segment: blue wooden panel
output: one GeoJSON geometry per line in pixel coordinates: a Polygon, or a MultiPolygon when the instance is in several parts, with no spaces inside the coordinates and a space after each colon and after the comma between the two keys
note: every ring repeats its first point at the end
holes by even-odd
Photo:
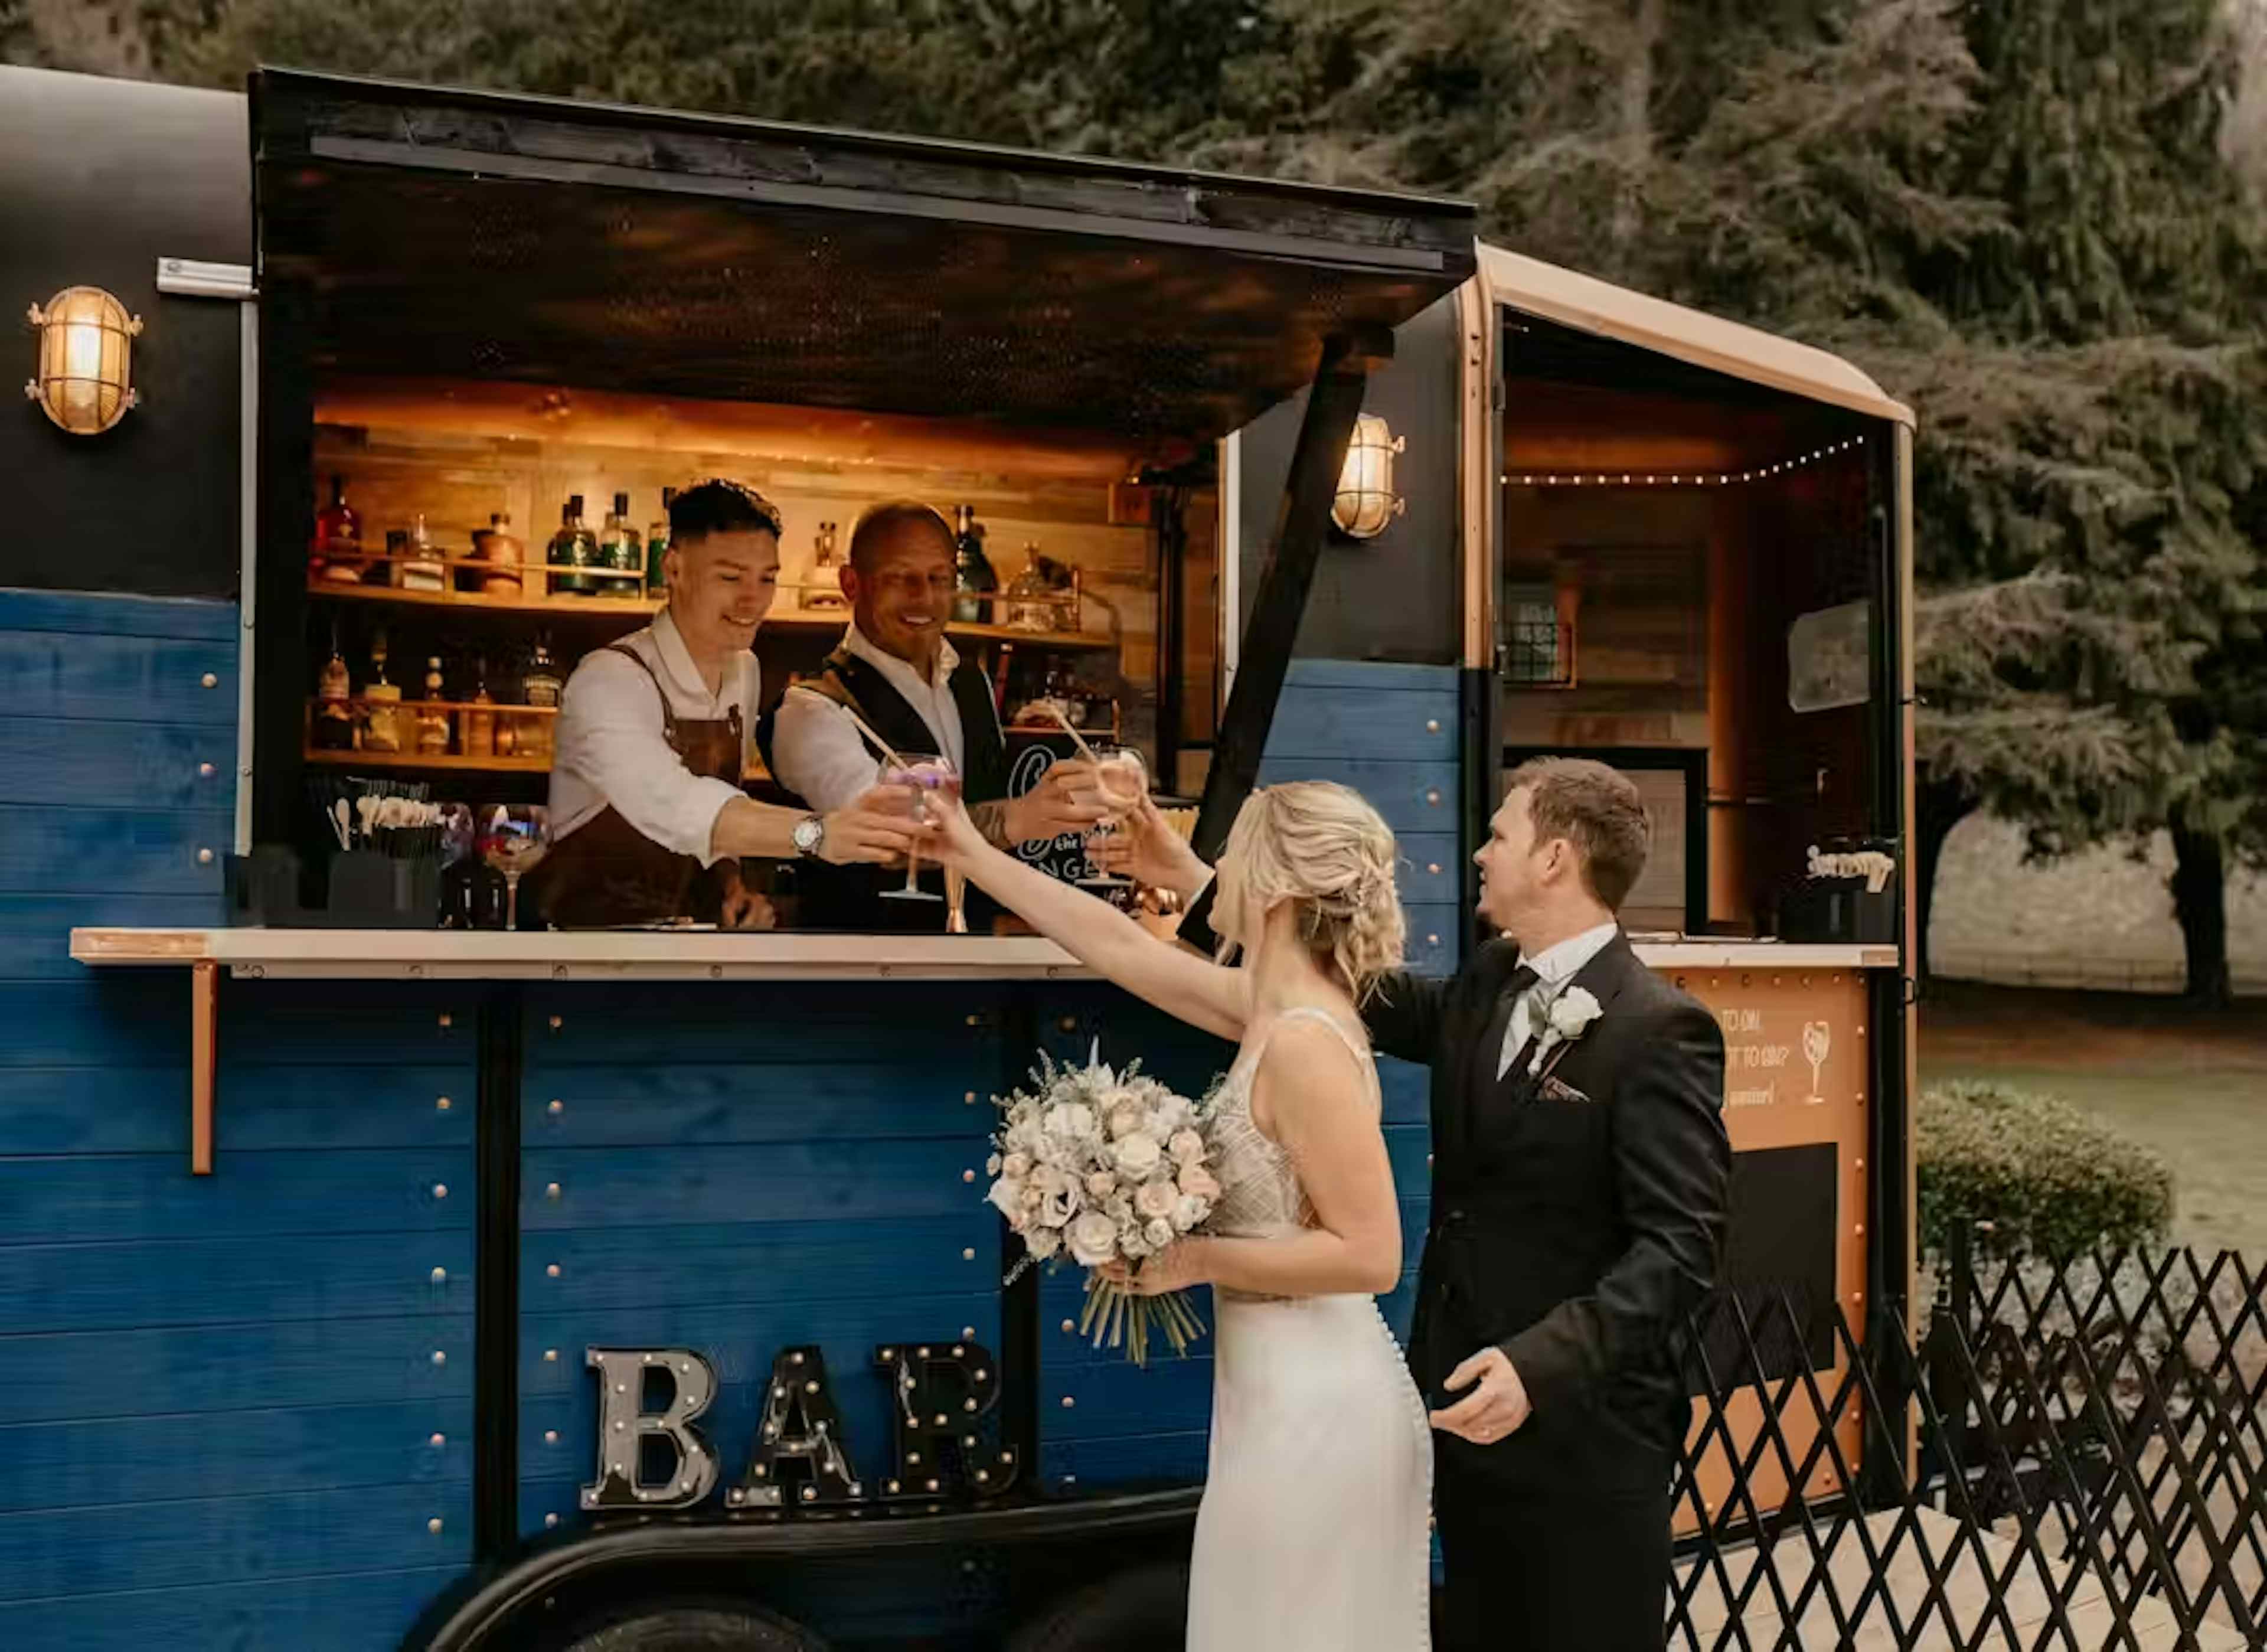
{"type": "Polygon", "coordinates": [[[820,1222],[678,1227],[628,1238],[615,1230],[552,1231],[529,1237],[521,1248],[521,1302],[528,1312],[596,1312],[650,1306],[796,1302],[818,1295],[837,1301],[965,1291],[973,1268],[959,1252],[973,1246],[980,1255],[995,1254],[997,1219],[987,1208],[965,1213],[869,1224],[820,1222]]]}
{"type": "Polygon", "coordinates": [[[0,1511],[194,1499],[224,1492],[230,1496],[407,1484],[434,1486],[470,1481],[473,1404],[468,1399],[0,1426],[0,1450],[11,1471],[0,1479],[0,1511]]]}
{"type": "Polygon", "coordinates": [[[193,1178],[183,1156],[0,1159],[0,1212],[7,1213],[0,1239],[39,1243],[335,1233],[410,1234],[470,1229],[475,1201],[466,1154],[451,1151],[373,1150],[326,1155],[243,1154],[225,1157],[218,1175],[193,1178]]]}
{"type": "MultiPolygon", "coordinates": [[[[266,1064],[372,1065],[471,1063],[474,1051],[476,984],[422,987],[390,982],[381,993],[358,983],[329,981],[290,983],[224,980],[221,995],[220,1061],[228,1069],[266,1064]]],[[[188,986],[180,970],[84,970],[78,980],[0,984],[0,1022],[11,1033],[0,1045],[0,1066],[170,1065],[187,1061],[188,986]]],[[[339,1083],[342,1101],[358,1092],[363,1077],[359,1074],[339,1083]]]]}
{"type": "Polygon", "coordinates": [[[345,1570],[464,1565],[470,1553],[470,1485],[384,1487],[320,1493],[216,1498],[197,1501],[66,1509],[0,1515],[0,1603],[79,1593],[286,1578],[345,1570]],[[428,1529],[436,1517],[443,1523],[438,1533],[428,1529]]]}
{"type": "Polygon", "coordinates": [[[21,892],[106,892],[127,890],[158,894],[215,893],[222,890],[223,857],[233,843],[234,817],[228,808],[166,811],[92,808],[62,809],[18,804],[0,806],[0,890],[21,892]],[[210,850],[210,863],[198,862],[199,850],[210,850]]]}
{"type": "Polygon", "coordinates": [[[347,1319],[265,1325],[196,1325],[11,1338],[9,1356],[42,1380],[11,1391],[10,1421],[24,1422],[469,1397],[472,1391],[472,1318],[462,1314],[448,1318],[347,1319]]]}
{"type": "Polygon", "coordinates": [[[0,716],[0,804],[40,804],[82,807],[99,805],[137,810],[233,809],[236,734],[232,726],[186,726],[135,722],[71,721],[0,716]]]}
{"type": "Polygon", "coordinates": [[[1384,1128],[1386,1144],[1397,1188],[1404,1193],[1422,1193],[1429,1186],[1429,1132],[1424,1126],[1389,1126],[1384,1128]]]}
{"type": "Polygon", "coordinates": [[[225,909],[218,891],[196,895],[96,894],[0,894],[0,980],[38,979],[85,982],[89,968],[70,958],[70,930],[83,926],[206,927],[224,921],[225,909]]]}
{"type": "Polygon", "coordinates": [[[200,598],[157,598],[105,592],[73,592],[0,586],[0,631],[59,632],[118,637],[174,638],[182,640],[234,642],[238,632],[238,607],[234,602],[200,598]]]}
{"type": "MultiPolygon", "coordinates": [[[[471,1146],[473,1133],[473,1074],[467,1068],[436,1065],[356,1068],[344,1084],[338,1069],[311,1066],[235,1067],[227,1072],[216,1130],[224,1152],[289,1149],[471,1146]]],[[[187,1152],[189,1140],[186,1072],[181,1067],[33,1068],[14,1071],[0,1090],[0,1154],[187,1152]]]]}
{"type": "Polygon", "coordinates": [[[160,640],[138,637],[0,629],[0,704],[11,716],[133,721],[232,728],[237,719],[236,642],[160,640]]]}
{"type": "Polygon", "coordinates": [[[1329,779],[1360,791],[1396,833],[1443,833],[1456,830],[1458,801],[1457,769],[1453,763],[1415,763],[1346,760],[1269,760],[1262,761],[1258,779],[1261,785],[1301,779],[1329,779]]]}
{"type": "Polygon", "coordinates": [[[1287,686],[1269,728],[1264,753],[1268,760],[1379,760],[1398,761],[1453,762],[1456,759],[1458,721],[1455,693],[1386,691],[1368,686],[1287,686]]]}
{"type": "Polygon", "coordinates": [[[1209,1447],[1208,1432],[1196,1431],[1041,1444],[1041,1481],[1047,1490],[1084,1494],[1111,1487],[1200,1482],[1206,1475],[1209,1447]]]}
{"type": "Polygon", "coordinates": [[[394,1652],[425,1605],[460,1576],[459,1568],[447,1567],[351,1575],[320,1575],[286,1581],[191,1589],[145,1590],[19,1603],[11,1607],[6,1623],[11,1644],[26,1652],[145,1652],[158,1647],[196,1652],[394,1652]]]}
{"type": "Polygon", "coordinates": [[[1429,1123],[1429,1067],[1390,1057],[1380,1057],[1377,1061],[1385,1123],[1424,1125],[1429,1123]]]}
{"type": "Polygon", "coordinates": [[[1452,666],[1310,657],[1292,660],[1286,676],[1287,689],[1350,687],[1390,691],[1430,693],[1448,695],[1453,703],[1456,692],[1456,668],[1452,666]]]}
{"type": "Polygon", "coordinates": [[[1109,1357],[1047,1369],[1043,1379],[1039,1421],[1044,1447],[1097,1439],[1207,1428],[1209,1425],[1214,1363],[1209,1357],[1178,1358],[1153,1354],[1147,1368],[1134,1365],[1121,1350],[1103,1350],[1109,1357]]]}
{"type": "Polygon", "coordinates": [[[815,1062],[563,1067],[549,1072],[526,1098],[524,1139],[530,1146],[677,1145],[681,1147],[767,1142],[951,1136],[980,1143],[998,1117],[990,1099],[1000,1083],[997,1046],[973,1047],[956,1042],[895,1064],[815,1062]]]}
{"type": "Polygon", "coordinates": [[[1461,943],[1465,922],[1463,908],[1455,905],[1405,906],[1405,965],[1414,973],[1433,977],[1454,975],[1461,958],[1461,943]]]}
{"type": "MultiPolygon", "coordinates": [[[[1394,1336],[1405,1348],[1409,1338],[1417,1287],[1417,1271],[1412,1265],[1405,1272],[1401,1282],[1393,1293],[1379,1299],[1378,1306],[1394,1336]]],[[[1409,1255],[1405,1261],[1412,1264],[1419,1259],[1409,1255]]]]}
{"type": "Polygon", "coordinates": [[[1397,870],[1397,887],[1402,899],[1409,905],[1461,905],[1464,864],[1458,850],[1458,840],[1453,833],[1413,833],[1398,835],[1397,841],[1400,859],[1397,870]]]}
{"type": "Polygon", "coordinates": [[[617,984],[545,988],[528,994],[526,1048],[530,1073],[539,1076],[561,1064],[795,1063],[871,1060],[881,1050],[915,1055],[950,1052],[952,1061],[980,1061],[979,1050],[999,1051],[999,1012],[1006,990],[994,983],[899,984],[808,982],[747,982],[723,984],[617,984]]]}
{"type": "Polygon", "coordinates": [[[0,1244],[0,1328],[9,1334],[237,1323],[255,1317],[266,1322],[341,1317],[447,1316],[469,1313],[473,1305],[473,1235],[462,1231],[424,1235],[413,1243],[356,1235],[280,1245],[267,1238],[81,1245],[0,1244]]]}
{"type": "Polygon", "coordinates": [[[836,1143],[789,1143],[698,1148],[538,1149],[523,1155],[522,1221],[528,1232],[565,1228],[643,1227],[683,1223],[815,1220],[872,1221],[965,1213],[977,1206],[982,1189],[963,1182],[962,1171],[982,1162],[974,1145],[954,1141],[916,1140],[836,1143]]]}

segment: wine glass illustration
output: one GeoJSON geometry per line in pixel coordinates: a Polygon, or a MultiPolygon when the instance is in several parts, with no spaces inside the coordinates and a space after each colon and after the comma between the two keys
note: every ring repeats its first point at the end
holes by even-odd
{"type": "Polygon", "coordinates": [[[1823,1105],[1824,1098],[1820,1093],[1821,1072],[1830,1048],[1830,1030],[1828,1023],[1822,1022],[1805,1022],[1801,1033],[1801,1050],[1811,1068],[1810,1093],[1806,1098],[1807,1105],[1823,1105]]]}

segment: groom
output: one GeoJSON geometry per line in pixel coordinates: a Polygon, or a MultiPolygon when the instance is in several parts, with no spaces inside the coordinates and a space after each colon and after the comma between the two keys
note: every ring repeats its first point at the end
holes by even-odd
{"type": "Polygon", "coordinates": [[[1483,879],[1478,912],[1505,938],[1482,945],[1452,980],[1390,976],[1365,1011],[1378,1051],[1429,1065],[1434,1185],[1408,1359],[1437,1429],[1435,1513],[1446,1569],[1442,1652],[1660,1652],[1670,1564],[1670,1486],[1690,1409],[1670,1350],[1680,1326],[1715,1280],[1725,1224],[1731,1151],[1720,1112],[1725,1054],[1714,1017],[1640,963],[1615,916],[1647,859],[1648,827],[1634,785],[1603,763],[1546,758],[1520,767],[1475,858],[1483,879]]]}
{"type": "MultiPolygon", "coordinates": [[[[1713,1017],[1640,963],[1615,916],[1646,863],[1649,830],[1634,785],[1603,763],[1544,758],[1518,767],[1475,860],[1483,876],[1479,914],[1505,938],[1482,946],[1452,980],[1389,976],[1364,1010],[1377,1050],[1429,1066],[1434,1185],[1408,1359],[1438,1432],[1434,1508],[1447,1570],[1441,1652],[1661,1652],[1670,1562],[1670,1486],[1690,1409],[1670,1350],[1681,1325],[1715,1281],[1725,1225],[1731,1150],[1720,1116],[1724,1046],[1713,1017]]],[[[1106,851],[1147,882],[1192,899],[1181,936],[1205,947],[1209,870],[1148,811],[1106,851]]]]}

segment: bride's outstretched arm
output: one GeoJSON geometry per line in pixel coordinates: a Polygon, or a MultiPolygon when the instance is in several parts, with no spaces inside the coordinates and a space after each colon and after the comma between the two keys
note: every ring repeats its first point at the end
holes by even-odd
{"type": "Polygon", "coordinates": [[[985,840],[963,810],[949,810],[927,849],[945,865],[960,870],[986,891],[1097,972],[1175,1017],[1229,1039],[1241,1038],[1247,1014],[1246,984],[1241,971],[1221,967],[1154,936],[1112,906],[1003,853],[985,840]]]}
{"type": "Polygon", "coordinates": [[[1251,1294],[1290,1296],[1389,1293],[1399,1281],[1402,1248],[1400,1222],[1392,1173],[1368,1079],[1342,1040],[1324,1028],[1288,1021],[1274,1030],[1253,1079],[1253,1111],[1289,1152],[1315,1213],[1316,1225],[1292,1236],[1250,1238],[1200,1236],[1185,1239],[1144,1262],[1131,1283],[1148,1295],[1207,1282],[1251,1294]]]}

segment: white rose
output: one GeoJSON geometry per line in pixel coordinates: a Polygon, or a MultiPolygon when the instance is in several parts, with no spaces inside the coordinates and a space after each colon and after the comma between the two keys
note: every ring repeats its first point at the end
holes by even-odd
{"type": "Polygon", "coordinates": [[[1113,1153],[1120,1172],[1137,1179],[1145,1178],[1156,1169],[1162,1159],[1162,1150],[1155,1138],[1145,1134],[1134,1134],[1113,1143],[1113,1153]]]}
{"type": "Polygon", "coordinates": [[[1204,1221],[1210,1209],[1208,1202],[1192,1195],[1182,1194],[1176,1202],[1171,1219],[1177,1230],[1185,1233],[1194,1229],[1204,1221]]]}
{"type": "Polygon", "coordinates": [[[1602,1012],[1598,1001],[1588,990],[1574,986],[1562,993],[1551,1005],[1547,1017],[1549,1026],[1564,1040],[1578,1039],[1602,1012]]]}
{"type": "Polygon", "coordinates": [[[1085,1180],[1086,1192],[1090,1198],[1099,1200],[1108,1199],[1117,1189],[1117,1178],[1109,1171],[1097,1171],[1089,1174],[1085,1180]]]}
{"type": "Polygon", "coordinates": [[[1144,1237],[1152,1246],[1161,1250],[1172,1243],[1176,1236],[1173,1228],[1168,1221],[1160,1218],[1150,1221],[1144,1230],[1144,1237]]]}
{"type": "Polygon", "coordinates": [[[1184,1194],[1208,1200],[1218,1199],[1222,1190],[1220,1185],[1211,1173],[1201,1165],[1192,1164],[1181,1167],[1178,1178],[1179,1191],[1184,1194]]]}
{"type": "Polygon", "coordinates": [[[1049,1134],[1063,1139],[1078,1139],[1092,1134],[1095,1128],[1095,1117],[1091,1109],[1082,1103],[1063,1103],[1050,1110],[1045,1119],[1045,1129],[1049,1134]]]}
{"type": "Polygon", "coordinates": [[[1021,1180],[1003,1177],[993,1184],[988,1195],[988,1201],[1001,1211],[1012,1225],[1021,1227],[1024,1217],[1026,1186],[1021,1180]]]}
{"type": "Polygon", "coordinates": [[[1135,1197],[1135,1208],[1141,1216],[1152,1221],[1170,1217],[1179,1196],[1174,1185],[1169,1181],[1157,1181],[1146,1184],[1141,1187],[1135,1197]]]}
{"type": "Polygon", "coordinates": [[[1019,1178],[1029,1175],[1032,1168],[1032,1162],[1029,1154],[1023,1151],[1010,1151],[1001,1162],[999,1173],[1003,1173],[1011,1178],[1019,1178]]]}
{"type": "Polygon", "coordinates": [[[1201,1161],[1205,1153],[1205,1144],[1200,1134],[1192,1129],[1181,1129],[1173,1133],[1168,1144],[1169,1151],[1176,1163],[1184,1165],[1201,1161]]]}
{"type": "Polygon", "coordinates": [[[1004,1160],[999,1153],[994,1153],[987,1159],[987,1174],[996,1178],[1001,1174],[1004,1167],[1004,1160]]]}
{"type": "Polygon", "coordinates": [[[1067,1236],[1069,1251],[1075,1260],[1086,1267],[1096,1267],[1111,1259],[1116,1251],[1118,1237],[1117,1226],[1108,1216],[1098,1211],[1087,1211],[1069,1225],[1067,1236]]]}
{"type": "Polygon", "coordinates": [[[1061,1236],[1058,1230],[1039,1226],[1022,1234],[1027,1249],[1035,1259],[1043,1260],[1052,1258],[1060,1250],[1061,1236]]]}
{"type": "Polygon", "coordinates": [[[1148,1119],[1147,1110],[1137,1101],[1129,1097],[1112,1103],[1107,1111],[1108,1132],[1112,1140],[1126,1138],[1141,1130],[1148,1119]]]}

